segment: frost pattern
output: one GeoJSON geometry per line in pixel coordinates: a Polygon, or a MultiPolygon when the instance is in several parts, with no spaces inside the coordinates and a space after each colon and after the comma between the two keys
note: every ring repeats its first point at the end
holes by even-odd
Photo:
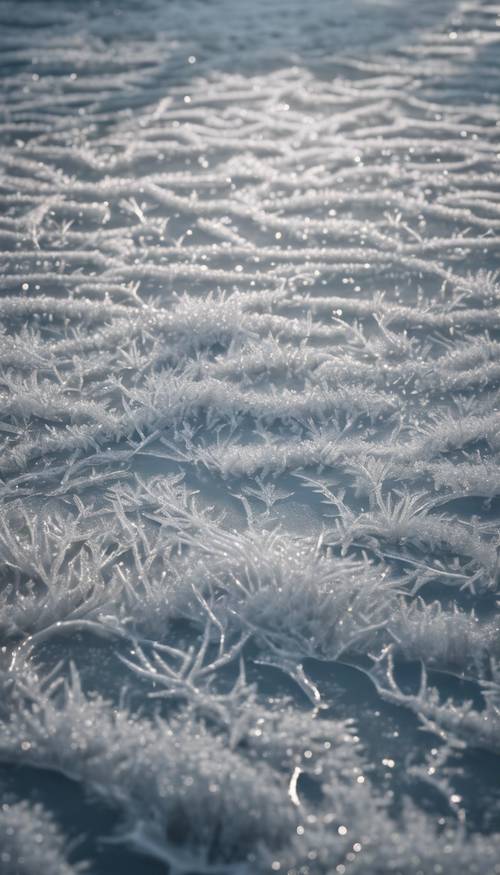
{"type": "Polygon", "coordinates": [[[73,866],[68,862],[64,839],[49,813],[39,805],[30,805],[26,802],[9,803],[5,802],[0,811],[0,860],[2,864],[2,872],[6,875],[35,875],[39,872],[50,872],[56,875],[76,875],[87,870],[87,864],[83,862],[73,866]]]}
{"type": "Polygon", "coordinates": [[[0,788],[9,790],[0,811],[0,861],[7,874],[69,875],[85,869],[109,873],[100,837],[125,872],[149,858],[152,872],[313,875],[500,872],[498,765],[500,746],[499,528],[500,386],[499,5],[478,0],[431,3],[314,2],[144,1],[140,16],[135,3],[43,4],[27,1],[0,4],[2,96],[0,174],[2,293],[0,299],[0,788]],[[97,801],[116,816],[116,828],[103,836],[94,823],[80,848],[65,840],[59,799],[43,787],[48,772],[81,788],[85,812],[97,801]],[[29,791],[15,764],[32,777],[29,791]]]}

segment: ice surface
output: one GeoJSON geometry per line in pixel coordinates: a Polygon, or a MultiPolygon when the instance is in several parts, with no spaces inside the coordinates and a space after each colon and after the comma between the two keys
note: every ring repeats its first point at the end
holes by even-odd
{"type": "Polygon", "coordinates": [[[268,875],[500,873],[500,631],[498,622],[500,474],[500,188],[500,6],[478,0],[352,0],[204,0],[4,2],[0,2],[0,65],[3,84],[0,118],[0,265],[0,873],[8,875],[157,875],[268,875]]]}

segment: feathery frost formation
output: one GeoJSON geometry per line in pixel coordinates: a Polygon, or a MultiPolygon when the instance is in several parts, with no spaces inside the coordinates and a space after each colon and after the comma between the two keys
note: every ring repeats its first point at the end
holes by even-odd
{"type": "Polygon", "coordinates": [[[2,101],[0,120],[0,563],[0,870],[10,875],[134,872],[177,875],[365,875],[500,872],[500,640],[497,608],[500,579],[500,193],[500,5],[479,0],[330,2],[195,0],[68,3],[0,2],[2,101]]]}

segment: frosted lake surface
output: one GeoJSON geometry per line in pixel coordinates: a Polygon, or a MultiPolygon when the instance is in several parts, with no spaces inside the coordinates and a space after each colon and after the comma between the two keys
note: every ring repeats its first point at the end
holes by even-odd
{"type": "Polygon", "coordinates": [[[493,875],[500,872],[500,528],[500,5],[478,0],[204,0],[0,1],[0,875],[273,875],[493,875]]]}

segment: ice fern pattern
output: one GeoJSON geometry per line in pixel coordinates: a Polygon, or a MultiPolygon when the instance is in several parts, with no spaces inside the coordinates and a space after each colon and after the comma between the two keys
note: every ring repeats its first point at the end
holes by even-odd
{"type": "Polygon", "coordinates": [[[439,875],[500,873],[500,630],[498,616],[500,577],[500,5],[484,0],[354,0],[251,0],[92,0],[84,4],[0,0],[0,65],[3,84],[0,118],[0,870],[7,875],[113,875],[119,873],[186,875],[439,875]]]}

